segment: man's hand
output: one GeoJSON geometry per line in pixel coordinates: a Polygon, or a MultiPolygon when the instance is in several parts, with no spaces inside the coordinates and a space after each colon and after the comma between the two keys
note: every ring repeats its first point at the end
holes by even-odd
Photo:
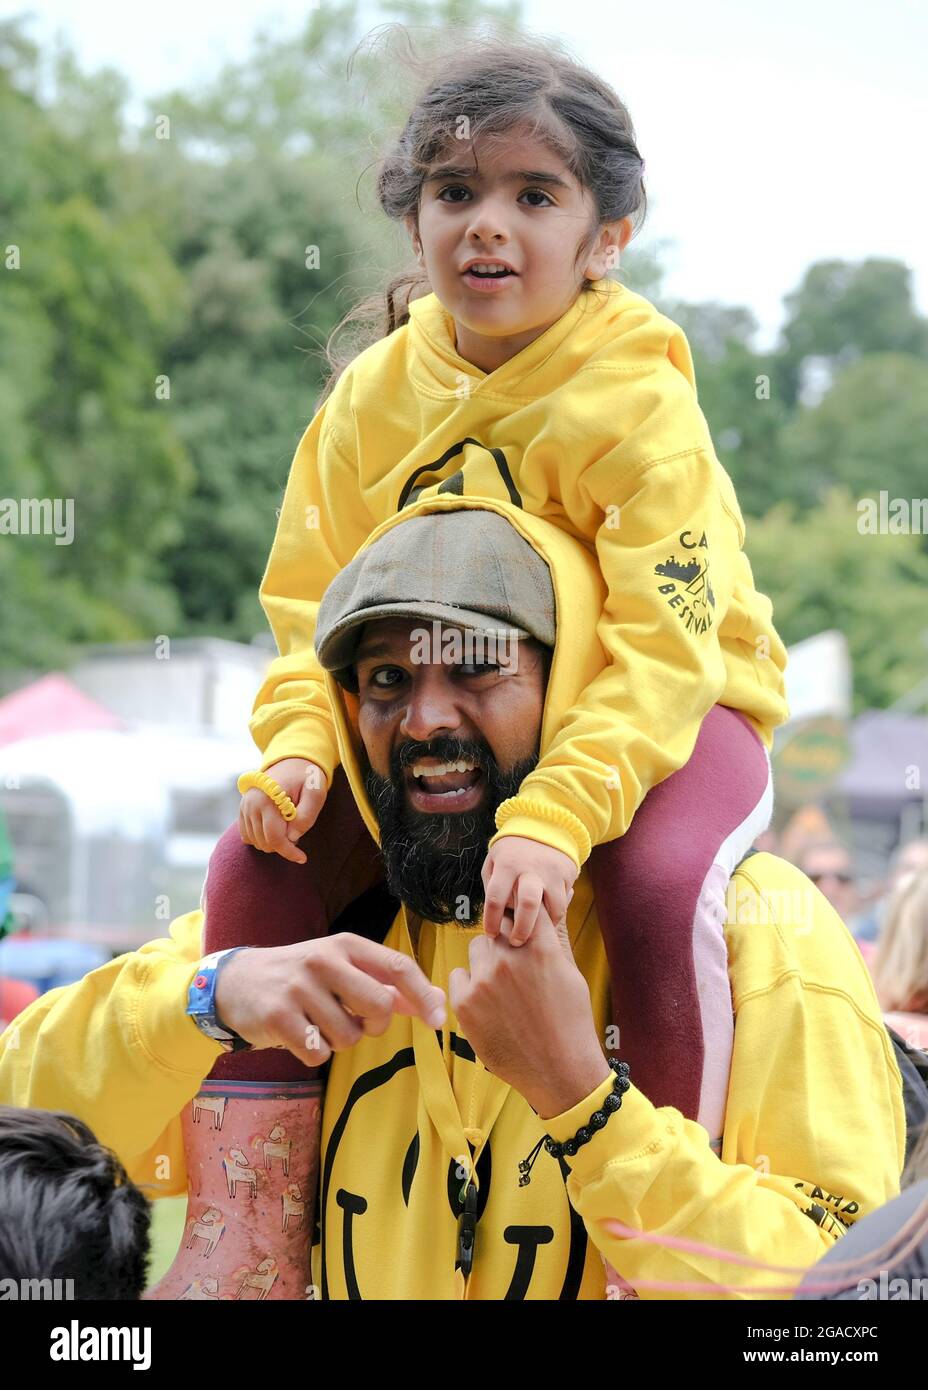
{"type": "Polygon", "coordinates": [[[587,982],[575,964],[564,920],[555,927],[543,913],[536,930],[525,945],[515,949],[504,933],[496,937],[476,936],[469,943],[469,971],[459,966],[449,976],[449,1002],[475,1052],[488,1069],[519,1091],[543,1119],[562,1113],[589,1095],[610,1073],[593,1018],[587,982]]]}
{"type": "Polygon", "coordinates": [[[485,893],[483,928],[488,937],[496,937],[500,931],[504,913],[511,909],[513,920],[510,942],[514,947],[527,941],[537,926],[542,908],[552,923],[558,923],[565,916],[579,868],[569,856],[549,846],[528,838],[513,835],[504,837],[489,849],[481,872],[485,893]]]}
{"type": "Polygon", "coordinates": [[[307,1065],[321,1066],[333,1052],[351,1047],[364,1035],[379,1036],[386,1031],[394,1014],[417,1015],[435,1029],[445,1021],[445,991],[431,984],[413,958],[352,933],[341,933],[284,947],[250,949],[236,954],[220,972],[214,1006],[223,1023],[258,1048],[285,1047],[307,1065]]]}
{"type": "Polygon", "coordinates": [[[243,795],[239,812],[239,828],[242,841],[266,853],[276,853],[293,862],[303,864],[308,856],[295,843],[313,826],[324,804],[328,789],[325,773],[314,763],[304,758],[287,758],[266,769],[267,775],[276,781],[292,800],[297,810],[295,820],[287,822],[271,798],[257,787],[249,788],[243,795]]]}

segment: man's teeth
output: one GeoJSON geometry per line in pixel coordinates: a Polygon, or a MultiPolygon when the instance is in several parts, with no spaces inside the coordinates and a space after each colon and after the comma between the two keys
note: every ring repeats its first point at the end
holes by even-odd
{"type": "Polygon", "coordinates": [[[422,776],[430,778],[437,777],[453,772],[464,772],[473,770],[478,766],[474,761],[461,761],[430,766],[419,763],[412,766],[413,775],[417,777],[422,776]]]}

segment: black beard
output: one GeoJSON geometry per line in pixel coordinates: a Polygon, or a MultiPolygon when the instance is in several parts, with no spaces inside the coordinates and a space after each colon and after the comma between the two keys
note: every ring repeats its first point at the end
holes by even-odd
{"type": "Polygon", "coordinates": [[[538,751],[503,773],[487,747],[446,737],[427,744],[406,743],[392,752],[390,778],[382,778],[368,764],[363,781],[379,825],[388,890],[413,912],[433,923],[455,922],[463,926],[475,925],[481,915],[485,898],[481,873],[489,840],[496,833],[495,812],[503,801],[516,794],[523,780],[537,765],[538,751]],[[479,809],[470,812],[426,813],[413,811],[408,803],[405,779],[409,766],[427,756],[449,762],[475,760],[488,786],[479,809]]]}

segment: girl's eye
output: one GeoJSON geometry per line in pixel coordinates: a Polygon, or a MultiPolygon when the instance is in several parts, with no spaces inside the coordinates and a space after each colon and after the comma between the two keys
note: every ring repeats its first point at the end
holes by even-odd
{"type": "MultiPolygon", "coordinates": [[[[546,203],[553,205],[553,201],[545,191],[541,189],[536,188],[534,189],[528,189],[524,191],[528,193],[538,194],[545,199],[546,203]]],[[[534,206],[539,206],[538,204],[534,204],[534,206]]]]}

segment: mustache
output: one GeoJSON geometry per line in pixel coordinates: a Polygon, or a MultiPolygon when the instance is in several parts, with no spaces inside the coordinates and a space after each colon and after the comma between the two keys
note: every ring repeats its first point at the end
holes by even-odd
{"type": "Polygon", "coordinates": [[[403,774],[418,761],[428,758],[445,762],[474,761],[482,771],[491,768],[499,769],[496,760],[488,746],[468,740],[447,736],[427,743],[408,741],[391,753],[391,777],[398,782],[404,780],[403,774]]]}

